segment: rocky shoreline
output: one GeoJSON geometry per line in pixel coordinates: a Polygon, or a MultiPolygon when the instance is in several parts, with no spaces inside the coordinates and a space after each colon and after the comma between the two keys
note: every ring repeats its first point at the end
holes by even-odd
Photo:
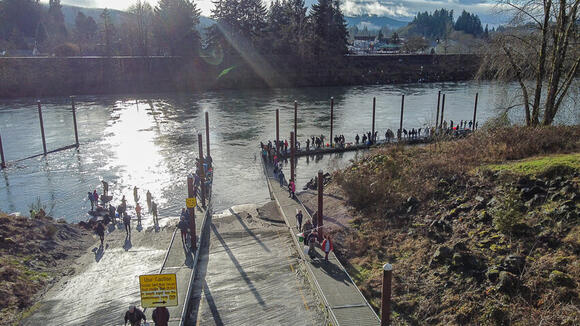
{"type": "Polygon", "coordinates": [[[16,325],[29,310],[34,309],[33,305],[48,288],[64,276],[73,274],[75,270],[73,262],[85,252],[95,241],[92,231],[75,224],[69,224],[63,221],[56,221],[50,217],[42,217],[32,218],[0,213],[0,295],[3,299],[0,303],[1,325],[16,325]]]}

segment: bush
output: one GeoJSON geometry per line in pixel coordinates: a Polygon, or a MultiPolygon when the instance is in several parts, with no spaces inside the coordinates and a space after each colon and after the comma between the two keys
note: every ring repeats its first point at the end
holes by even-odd
{"type": "Polygon", "coordinates": [[[522,223],[523,219],[522,208],[523,207],[521,203],[518,199],[517,193],[514,191],[510,191],[505,197],[498,205],[496,208],[490,209],[493,217],[493,224],[496,229],[501,232],[505,234],[511,233],[515,231],[515,227],[522,223]]]}

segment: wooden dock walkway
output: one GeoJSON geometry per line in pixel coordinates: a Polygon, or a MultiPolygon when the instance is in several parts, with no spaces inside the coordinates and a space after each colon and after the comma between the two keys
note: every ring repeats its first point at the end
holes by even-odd
{"type": "Polygon", "coordinates": [[[320,296],[327,311],[333,325],[359,325],[363,326],[380,324],[379,318],[335,255],[331,252],[328,263],[323,261],[324,253],[320,248],[316,248],[316,254],[318,258],[312,261],[304,254],[304,245],[298,241],[295,214],[300,208],[303,212],[305,221],[311,218],[303,204],[297,199],[292,199],[288,197],[287,187],[281,187],[279,183],[274,177],[272,168],[264,163],[264,170],[266,174],[271,197],[275,200],[292,236],[293,242],[305,263],[311,282],[320,296]]]}
{"type": "MultiPolygon", "coordinates": [[[[358,144],[348,143],[343,146],[338,146],[334,145],[333,147],[327,146],[327,147],[303,149],[297,149],[295,153],[295,157],[310,156],[310,155],[315,156],[337,153],[341,153],[368,149],[379,146],[391,144],[391,145],[400,144],[411,145],[431,143],[432,138],[428,137],[422,137],[420,138],[414,138],[399,140],[395,139],[388,142],[385,140],[381,140],[373,144],[364,144],[360,143],[358,144]]],[[[286,151],[280,149],[280,156],[284,158],[289,158],[291,155],[289,147],[286,151]]]]}

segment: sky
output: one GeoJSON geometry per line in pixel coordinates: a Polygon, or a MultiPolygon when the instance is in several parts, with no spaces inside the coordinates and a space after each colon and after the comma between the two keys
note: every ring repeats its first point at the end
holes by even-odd
{"type": "MultiPolygon", "coordinates": [[[[348,16],[355,16],[365,14],[381,16],[386,16],[403,20],[410,20],[418,11],[433,11],[440,8],[453,9],[455,19],[459,16],[462,10],[478,14],[484,24],[487,23],[494,25],[498,24],[502,22],[501,16],[496,13],[493,0],[407,0],[403,1],[399,0],[341,0],[343,13],[348,16]]],[[[86,7],[109,8],[123,10],[136,1],[134,0],[61,0],[61,3],[86,7]]],[[[198,7],[202,11],[202,15],[210,16],[213,5],[211,0],[194,0],[198,7]]],[[[306,0],[306,4],[310,5],[317,0],[306,0]]],[[[157,0],[148,0],[152,5],[156,4],[157,0]]],[[[48,0],[43,0],[43,2],[48,2],[48,0]]]]}

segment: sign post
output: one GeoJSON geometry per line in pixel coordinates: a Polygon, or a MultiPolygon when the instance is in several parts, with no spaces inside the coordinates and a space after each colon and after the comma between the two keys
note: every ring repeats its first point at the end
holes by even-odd
{"type": "Polygon", "coordinates": [[[156,274],[152,275],[139,275],[141,302],[141,307],[146,308],[177,306],[178,304],[178,298],[176,274],[156,274]]]}

